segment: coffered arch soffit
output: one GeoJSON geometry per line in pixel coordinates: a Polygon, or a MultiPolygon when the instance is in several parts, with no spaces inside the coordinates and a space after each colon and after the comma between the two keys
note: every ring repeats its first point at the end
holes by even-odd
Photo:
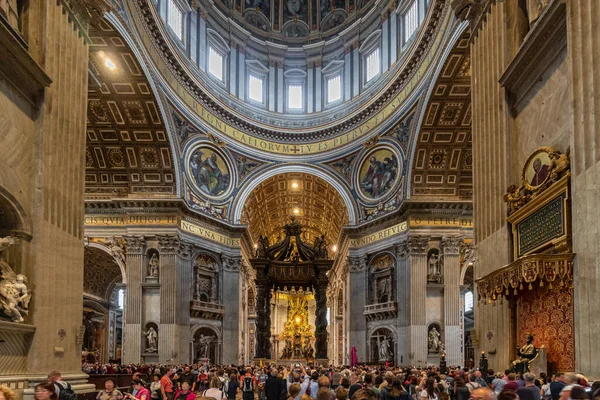
{"type": "Polygon", "coordinates": [[[97,247],[88,246],[84,248],[84,285],[83,292],[104,299],[108,301],[114,284],[123,282],[123,277],[121,269],[111,254],[97,247]]]}
{"type": "Polygon", "coordinates": [[[254,187],[244,203],[240,222],[248,224],[252,239],[256,242],[259,234],[266,235],[272,244],[279,240],[284,225],[288,223],[290,215],[295,215],[297,219],[304,227],[304,239],[311,243],[317,236],[324,235],[330,244],[337,243],[342,226],[349,223],[348,209],[338,190],[322,178],[305,172],[285,172],[268,177],[254,187]]]}
{"type": "Polygon", "coordinates": [[[86,199],[97,199],[117,197],[157,195],[173,198],[177,193],[177,171],[174,163],[173,150],[160,103],[155,95],[155,87],[143,62],[139,62],[137,49],[106,18],[90,28],[89,35],[91,42],[89,53],[90,77],[88,87],[88,102],[86,154],[86,199]]]}
{"type": "Polygon", "coordinates": [[[430,198],[472,200],[472,162],[471,67],[468,31],[464,31],[452,47],[440,69],[422,114],[413,148],[408,197],[413,198],[430,198]]]}

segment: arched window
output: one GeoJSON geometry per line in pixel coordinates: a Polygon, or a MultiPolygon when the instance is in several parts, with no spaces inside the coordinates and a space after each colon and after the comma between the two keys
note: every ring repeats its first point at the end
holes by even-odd
{"type": "Polygon", "coordinates": [[[464,302],[464,309],[465,313],[469,312],[473,310],[474,302],[474,296],[472,291],[469,291],[465,293],[464,302]]]}

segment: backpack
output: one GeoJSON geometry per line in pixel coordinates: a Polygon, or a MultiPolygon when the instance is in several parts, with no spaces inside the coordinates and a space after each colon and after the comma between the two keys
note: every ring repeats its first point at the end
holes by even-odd
{"type": "Polygon", "coordinates": [[[64,382],[66,385],[66,387],[61,384],[58,384],[58,382],[56,382],[60,387],[59,400],[77,400],[77,396],[73,390],[72,390],[71,386],[68,382],[64,382]]]}
{"type": "Polygon", "coordinates": [[[250,376],[245,376],[243,382],[243,392],[252,392],[253,390],[252,377],[250,376]]]}

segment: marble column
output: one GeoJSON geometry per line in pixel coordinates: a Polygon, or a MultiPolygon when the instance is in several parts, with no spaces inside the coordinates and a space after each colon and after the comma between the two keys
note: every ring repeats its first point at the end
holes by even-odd
{"type": "Polygon", "coordinates": [[[315,345],[315,359],[327,359],[327,321],[326,317],[327,311],[327,278],[324,274],[324,271],[319,271],[323,276],[318,279],[315,290],[316,311],[315,326],[315,334],[316,338],[315,345]]]}
{"type": "Polygon", "coordinates": [[[122,354],[123,364],[140,363],[142,347],[146,343],[142,343],[142,280],[145,275],[144,266],[144,260],[145,240],[144,236],[123,236],[126,244],[127,284],[123,317],[123,349],[122,354]]]}
{"type": "Polygon", "coordinates": [[[459,236],[442,237],[443,270],[444,302],[443,316],[444,326],[444,340],[446,355],[446,361],[448,365],[462,365],[462,360],[460,322],[460,271],[459,248],[463,238],[459,236]]]}
{"type": "Polygon", "coordinates": [[[600,199],[600,74],[600,47],[598,39],[598,28],[600,24],[600,10],[597,0],[566,1],[567,11],[568,49],[569,53],[573,112],[573,131],[571,139],[572,173],[572,182],[573,252],[577,254],[574,270],[575,323],[575,349],[576,371],[588,376],[597,376],[600,369],[600,359],[597,355],[598,344],[596,335],[600,328],[600,322],[597,317],[598,304],[597,295],[600,291],[600,264],[596,250],[600,245],[600,233],[596,226],[599,219],[600,199]]]}
{"type": "Polygon", "coordinates": [[[356,347],[358,360],[360,362],[367,362],[369,357],[366,345],[368,340],[367,333],[366,319],[364,315],[364,308],[367,303],[367,293],[368,281],[367,264],[368,260],[366,256],[349,256],[348,261],[350,274],[349,283],[349,294],[353,300],[349,302],[349,308],[348,312],[350,322],[349,327],[350,349],[354,346],[356,347]]]}
{"type": "Polygon", "coordinates": [[[429,236],[409,236],[410,258],[410,324],[409,328],[410,346],[410,350],[408,364],[419,366],[425,366],[427,362],[428,347],[427,342],[426,308],[427,290],[427,259],[426,255],[428,247],[429,236]]]}
{"type": "Polygon", "coordinates": [[[240,335],[241,329],[239,316],[240,312],[239,308],[240,302],[240,278],[241,256],[235,256],[221,255],[223,274],[222,287],[224,314],[222,339],[225,344],[222,355],[222,364],[239,363],[238,357],[241,351],[240,344],[241,339],[240,335]]]}
{"type": "Polygon", "coordinates": [[[411,280],[410,271],[410,250],[409,243],[406,241],[394,247],[396,259],[396,269],[395,273],[396,281],[395,296],[398,306],[398,315],[396,321],[396,327],[398,334],[396,340],[397,354],[396,362],[401,365],[408,363],[410,350],[409,332],[410,318],[410,284],[411,280]]]}
{"type": "Polygon", "coordinates": [[[160,363],[168,363],[175,362],[179,340],[177,333],[176,321],[178,293],[177,288],[176,252],[178,247],[177,237],[173,235],[158,235],[157,237],[160,256],[160,315],[158,335],[158,351],[160,363]]]}

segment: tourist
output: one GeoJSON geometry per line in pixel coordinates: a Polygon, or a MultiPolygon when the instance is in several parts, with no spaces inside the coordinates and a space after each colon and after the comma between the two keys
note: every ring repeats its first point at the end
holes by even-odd
{"type": "Polygon", "coordinates": [[[504,376],[502,372],[498,372],[496,375],[495,379],[493,380],[491,384],[492,388],[496,394],[497,395],[502,391],[507,381],[503,378],[504,376]]]}
{"type": "Polygon", "coordinates": [[[476,389],[471,393],[471,395],[470,399],[473,400],[495,400],[495,396],[494,392],[490,389],[486,387],[483,388],[481,387],[476,389]]]}
{"type": "Polygon", "coordinates": [[[294,383],[289,386],[288,391],[288,399],[286,400],[300,400],[301,394],[300,396],[301,389],[301,385],[298,383],[294,383]]]}
{"type": "Polygon", "coordinates": [[[307,394],[310,396],[316,395],[316,394],[318,390],[318,383],[317,381],[319,377],[319,373],[317,371],[313,371],[310,376],[310,379],[304,381],[304,382],[301,386],[301,393],[303,394],[307,394]]]}
{"type": "Polygon", "coordinates": [[[380,400],[410,400],[410,396],[403,386],[400,378],[393,378],[392,383],[383,388],[380,392],[380,400]]]}
{"type": "Polygon", "coordinates": [[[247,367],[246,371],[244,376],[240,378],[240,385],[241,387],[243,400],[254,400],[254,390],[256,379],[252,374],[252,367],[247,367]]]}
{"type": "Polygon", "coordinates": [[[188,382],[190,387],[192,387],[194,383],[195,379],[194,375],[191,372],[191,370],[189,366],[185,366],[184,371],[179,375],[178,384],[178,385],[181,389],[183,382],[188,382]]]}
{"type": "Polygon", "coordinates": [[[61,372],[55,370],[48,374],[48,380],[54,385],[55,389],[55,393],[57,398],[61,398],[61,391],[64,392],[63,395],[64,400],[73,400],[77,398],[73,391],[70,384],[62,380],[61,372]]]}
{"type": "Polygon", "coordinates": [[[525,383],[525,387],[521,387],[516,390],[516,394],[518,395],[521,400],[541,400],[541,393],[539,388],[535,384],[536,379],[534,374],[530,373],[526,373],[522,376],[525,383]]]}
{"type": "MultiPolygon", "coordinates": [[[[181,388],[177,390],[174,399],[177,400],[195,400],[196,396],[194,392],[190,390],[191,385],[190,385],[189,381],[185,380],[181,384],[181,388]]],[[[216,400],[221,400],[220,398],[216,398],[216,400]]]]}
{"type": "Polygon", "coordinates": [[[436,389],[437,383],[434,378],[428,378],[425,383],[425,387],[424,388],[419,394],[419,400],[437,400],[438,398],[438,394],[437,396],[436,389]]]}
{"type": "MultiPolygon", "coordinates": [[[[211,376],[209,383],[209,388],[202,393],[202,397],[210,397],[219,400],[226,399],[226,395],[221,389],[221,383],[220,379],[216,376],[211,376]]],[[[180,399],[175,399],[178,400],[180,399]]]]}
{"type": "Polygon", "coordinates": [[[415,400],[417,399],[417,388],[418,380],[416,376],[412,375],[409,380],[408,387],[408,394],[415,400]]]}
{"type": "Polygon", "coordinates": [[[364,377],[364,387],[368,388],[374,391],[377,397],[379,397],[379,389],[373,383],[373,375],[371,374],[366,374],[364,377]]]}
{"type": "MultiPolygon", "coordinates": [[[[144,387],[144,382],[140,379],[135,379],[131,382],[135,390],[135,395],[131,394],[126,394],[126,398],[133,400],[137,399],[138,400],[150,400],[150,395],[149,390],[144,387]]],[[[165,398],[167,397],[162,397],[165,398]]]]}
{"type": "Polygon", "coordinates": [[[266,400],[279,400],[282,393],[286,391],[286,387],[284,385],[284,381],[278,377],[278,371],[276,368],[272,368],[268,377],[265,382],[264,387],[264,391],[266,400]]]}
{"type": "Polygon", "coordinates": [[[373,390],[367,388],[363,388],[358,390],[354,393],[354,395],[349,399],[354,400],[377,400],[377,396],[373,390]]]}
{"type": "Polygon", "coordinates": [[[564,381],[565,385],[561,391],[560,394],[560,400],[568,400],[572,397],[570,397],[571,391],[574,387],[579,386],[578,381],[577,375],[570,373],[564,375],[564,381]]]}
{"type": "Polygon", "coordinates": [[[161,399],[162,393],[161,395],[160,375],[156,374],[154,375],[153,376],[153,381],[150,386],[150,391],[152,400],[153,399],[161,399]]]}
{"type": "Polygon", "coordinates": [[[347,400],[348,398],[348,390],[342,386],[341,385],[335,390],[336,400],[347,400]]]}
{"type": "Polygon", "coordinates": [[[34,399],[37,400],[58,400],[58,396],[55,391],[55,384],[50,381],[40,383],[35,386],[34,399]]]}
{"type": "Polygon", "coordinates": [[[517,394],[514,391],[510,390],[502,390],[501,393],[497,395],[497,399],[495,400],[519,400],[519,398],[517,394]]]}
{"type": "Polygon", "coordinates": [[[460,376],[458,376],[454,381],[454,400],[468,400],[470,397],[470,393],[467,387],[466,386],[464,379],[460,376]]]}
{"type": "Polygon", "coordinates": [[[7,386],[1,385],[0,386],[0,400],[15,400],[16,396],[14,392],[9,388],[7,386]]]}
{"type": "Polygon", "coordinates": [[[234,400],[236,399],[236,395],[238,394],[240,390],[240,386],[239,382],[237,378],[237,375],[232,373],[229,377],[229,380],[226,391],[226,395],[228,400],[234,400]]]}
{"type": "Polygon", "coordinates": [[[506,391],[509,390],[515,392],[519,387],[518,382],[517,384],[516,379],[517,377],[515,373],[509,373],[507,377],[507,382],[504,386],[502,390],[502,391],[506,391]]]}
{"type": "Polygon", "coordinates": [[[170,367],[161,378],[160,381],[162,400],[173,400],[174,398],[173,383],[171,379],[172,371],[170,367]]]}
{"type": "Polygon", "coordinates": [[[116,384],[112,378],[105,379],[104,385],[105,389],[98,392],[96,399],[99,400],[122,400],[124,396],[122,392],[115,388],[116,384]]]}
{"type": "Polygon", "coordinates": [[[479,384],[479,387],[487,388],[488,386],[488,382],[483,378],[482,373],[480,370],[476,370],[474,374],[475,378],[475,382],[479,384]]]}

